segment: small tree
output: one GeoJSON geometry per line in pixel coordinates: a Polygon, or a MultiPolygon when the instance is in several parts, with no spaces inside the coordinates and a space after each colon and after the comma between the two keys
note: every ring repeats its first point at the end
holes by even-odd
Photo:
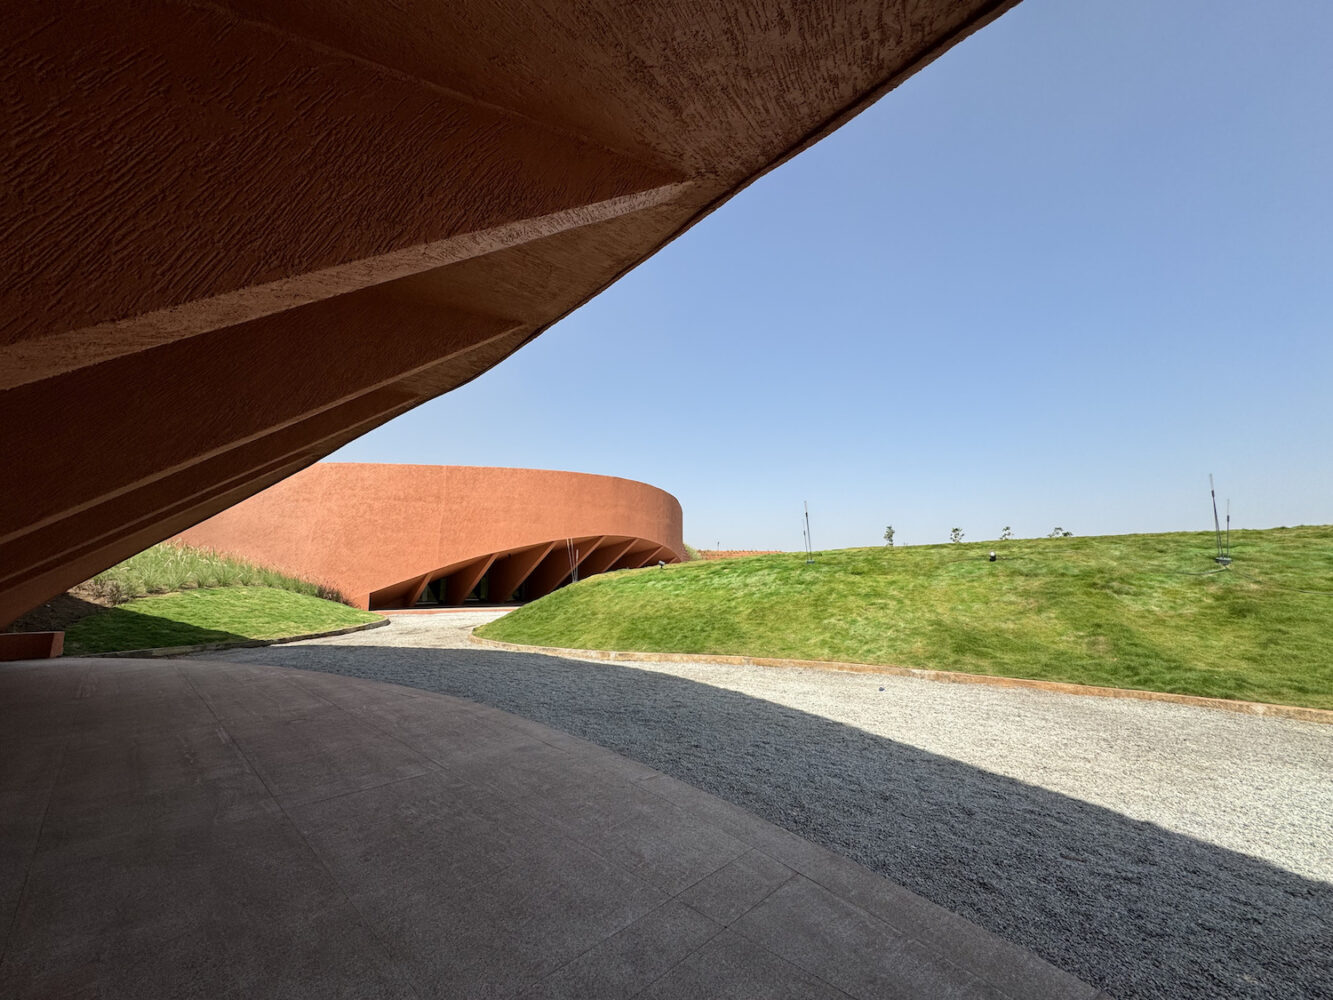
{"type": "Polygon", "coordinates": [[[1012,539],[1013,535],[1011,527],[1006,525],[1003,529],[998,539],[1002,541],[1007,541],[1012,539]]]}
{"type": "Polygon", "coordinates": [[[883,537],[887,547],[893,547],[894,543],[894,529],[892,525],[888,525],[885,530],[883,537]]]}
{"type": "Polygon", "coordinates": [[[953,527],[950,532],[950,541],[953,543],[961,543],[964,536],[962,529],[958,527],[953,527]]]}
{"type": "Polygon", "coordinates": [[[1073,533],[1064,529],[1059,526],[1055,526],[1048,536],[1050,538],[1062,538],[1073,537],[1073,533]]]}

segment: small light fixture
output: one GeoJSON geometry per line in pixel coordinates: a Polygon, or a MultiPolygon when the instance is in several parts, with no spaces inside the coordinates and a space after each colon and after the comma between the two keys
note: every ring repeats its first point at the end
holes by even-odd
{"type": "Polygon", "coordinates": [[[997,553],[993,550],[989,552],[989,561],[993,562],[997,561],[997,553]]]}

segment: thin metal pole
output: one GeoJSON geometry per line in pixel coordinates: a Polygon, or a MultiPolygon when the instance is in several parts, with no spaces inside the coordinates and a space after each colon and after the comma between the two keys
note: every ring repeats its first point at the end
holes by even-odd
{"type": "Polygon", "coordinates": [[[810,528],[808,506],[808,501],[804,501],[805,532],[807,553],[807,564],[813,563],[813,555],[812,540],[810,532],[810,528]]]}
{"type": "Polygon", "coordinates": [[[1215,527],[1217,551],[1217,555],[1220,559],[1223,554],[1221,533],[1213,479],[1211,472],[1209,476],[1210,484],[1210,494],[1212,499],[1212,503],[1215,523],[1215,527]]]}

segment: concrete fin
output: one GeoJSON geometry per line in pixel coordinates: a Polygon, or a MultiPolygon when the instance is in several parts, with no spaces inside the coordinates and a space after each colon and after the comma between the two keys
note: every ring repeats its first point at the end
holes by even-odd
{"type": "Polygon", "coordinates": [[[444,591],[442,595],[444,603],[450,605],[461,605],[476,587],[498,557],[493,554],[454,571],[445,578],[443,583],[444,591]]]}
{"type": "Polygon", "coordinates": [[[500,603],[508,601],[533,571],[557,545],[554,541],[506,555],[497,559],[491,570],[489,600],[500,603]]]}
{"type": "Polygon", "coordinates": [[[637,543],[635,538],[606,542],[585,560],[584,568],[586,575],[592,575],[607,571],[619,560],[637,543]]]}

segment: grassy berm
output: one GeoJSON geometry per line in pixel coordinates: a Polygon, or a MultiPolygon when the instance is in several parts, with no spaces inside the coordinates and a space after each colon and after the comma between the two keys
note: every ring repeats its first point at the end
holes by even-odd
{"type": "Polygon", "coordinates": [[[138,597],[187,590],[242,586],[272,588],[345,602],[343,596],[331,588],[203,549],[169,543],[160,543],[98,574],[77,589],[114,605],[138,597]]]}
{"type": "Polygon", "coordinates": [[[65,655],[237,641],[241,639],[270,639],[331,630],[376,620],[381,616],[290,590],[256,586],[237,586],[218,589],[199,589],[139,599],[89,615],[70,626],[65,637],[65,655]]]}
{"type": "Polygon", "coordinates": [[[819,552],[810,566],[802,554],[771,555],[717,562],[697,562],[592,577],[534,602],[479,630],[478,635],[505,641],[572,648],[732,654],[895,665],[1152,690],[1333,709],[1333,525],[1232,532],[1233,569],[1216,573],[1211,532],[989,542],[819,552]]]}

